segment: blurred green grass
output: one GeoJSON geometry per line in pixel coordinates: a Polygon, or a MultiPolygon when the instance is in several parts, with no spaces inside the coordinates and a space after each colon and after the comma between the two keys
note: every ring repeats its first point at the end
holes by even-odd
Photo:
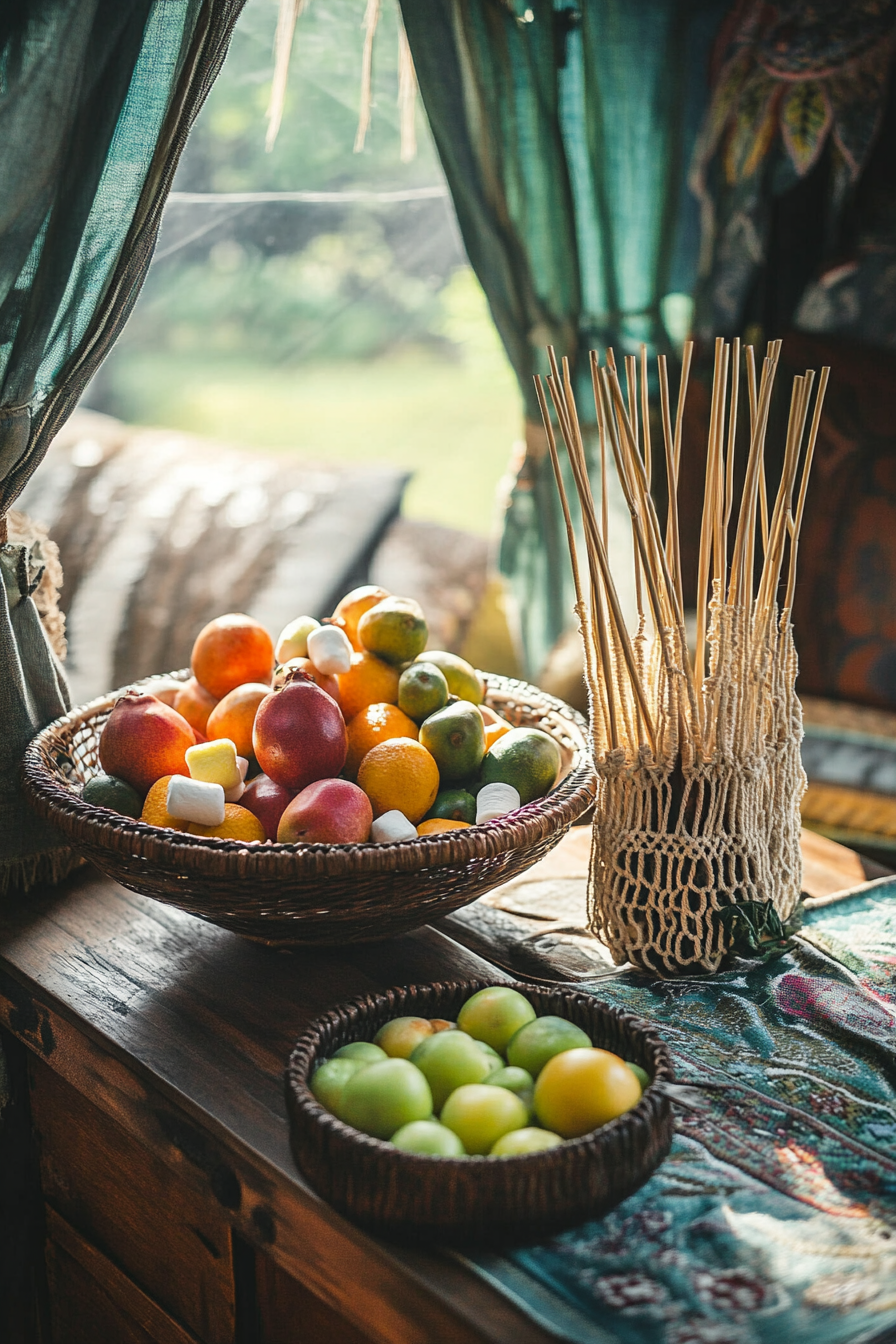
{"type": "Polygon", "coordinates": [[[472,272],[465,268],[457,272],[442,292],[442,332],[449,347],[401,346],[372,360],[329,359],[279,366],[231,353],[204,351],[194,345],[182,350],[129,350],[123,342],[109,368],[115,405],[129,422],[165,426],[260,449],[331,462],[384,462],[404,467],[413,473],[405,499],[404,514],[487,535],[494,529],[496,488],[522,430],[521,405],[517,385],[472,272]]]}

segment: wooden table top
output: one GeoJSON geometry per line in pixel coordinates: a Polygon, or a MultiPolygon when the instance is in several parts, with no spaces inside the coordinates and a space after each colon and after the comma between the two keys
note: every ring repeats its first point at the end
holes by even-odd
{"type": "MultiPolygon", "coordinates": [[[[368,1332],[389,1344],[488,1341],[541,1344],[554,1339],[450,1255],[391,1247],[360,1232],[314,1195],[299,1174],[290,1151],[282,1072],[292,1045],[310,1020],[342,999],[403,984],[480,975],[499,981],[509,976],[469,947],[520,968],[521,947],[533,948],[541,975],[594,974],[594,951],[581,967],[581,940],[564,941],[563,931],[583,924],[589,832],[575,827],[550,856],[520,878],[441,924],[385,943],[334,950],[273,951],[126,889],[88,867],[53,890],[36,891],[0,910],[0,1022],[168,1164],[177,1178],[222,1205],[236,1230],[368,1332]],[[540,918],[526,920],[534,899],[540,918]]],[[[858,855],[804,831],[805,888],[814,897],[853,885],[872,875],[858,855]]]]}
{"type": "Polygon", "coordinates": [[[0,1022],[49,1062],[54,1069],[165,1160],[178,1178],[221,1202],[236,1230],[371,1334],[389,1342],[513,1340],[517,1344],[543,1344],[552,1338],[449,1255],[387,1246],[354,1228],[314,1195],[297,1171],[289,1147],[282,1072],[292,1044],[312,1018],[341,999],[401,984],[484,974],[499,981],[506,976],[443,934],[429,928],[382,944],[341,950],[273,951],[130,891],[86,868],[52,891],[34,892],[0,913],[0,1022]]]}

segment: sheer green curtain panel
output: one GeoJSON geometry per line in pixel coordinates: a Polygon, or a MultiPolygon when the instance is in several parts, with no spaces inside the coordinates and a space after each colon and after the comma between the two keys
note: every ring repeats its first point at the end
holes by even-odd
{"type": "Polygon", "coordinates": [[[18,789],[18,765],[29,736],[68,708],[65,676],[45,638],[31,595],[40,577],[40,564],[25,546],[8,544],[4,518],[127,319],[145,277],[174,171],[190,127],[218,71],[243,0],[21,0],[0,9],[0,529],[0,893],[60,875],[71,862],[58,837],[28,812],[18,789]]]}
{"type": "Polygon", "coordinates": [[[528,422],[528,451],[508,503],[500,560],[520,610],[523,650],[529,673],[535,673],[572,614],[571,582],[549,462],[546,458],[532,383],[532,373],[545,370],[544,346],[551,341],[572,363],[583,406],[590,401],[587,349],[613,343],[620,354],[634,352],[644,340],[653,352],[673,349],[675,295],[690,295],[696,275],[699,225],[698,204],[687,188],[686,173],[708,97],[709,51],[730,0],[579,0],[400,0],[426,110],[452,194],[465,244],[520,384],[528,422]]]}

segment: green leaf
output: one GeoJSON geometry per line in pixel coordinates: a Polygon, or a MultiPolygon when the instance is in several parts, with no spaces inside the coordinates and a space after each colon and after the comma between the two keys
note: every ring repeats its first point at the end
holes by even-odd
{"type": "Polygon", "coordinates": [[[800,926],[802,916],[799,907],[785,926],[770,901],[747,901],[723,908],[719,913],[719,918],[728,935],[728,955],[739,955],[749,959],[770,960],[786,954],[793,946],[792,936],[800,926]]]}
{"type": "Polygon", "coordinates": [[[824,85],[817,81],[801,81],[791,86],[784,97],[781,109],[781,126],[784,143],[798,176],[805,176],[819,157],[832,121],[832,111],[830,101],[824,85]]]}

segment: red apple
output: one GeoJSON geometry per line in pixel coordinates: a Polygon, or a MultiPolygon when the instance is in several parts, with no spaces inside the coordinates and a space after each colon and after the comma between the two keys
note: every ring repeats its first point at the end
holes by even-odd
{"type": "Polygon", "coordinates": [[[294,791],[277,784],[265,774],[259,774],[249,782],[239,801],[241,805],[248,809],[261,823],[269,840],[276,841],[279,823],[282,813],[294,796],[294,791]]]}
{"type": "Polygon", "coordinates": [[[340,708],[331,697],[300,671],[295,671],[282,688],[270,693],[259,705],[253,725],[253,748],[261,770],[277,783],[290,790],[297,791],[316,781],[337,776],[343,768],[347,752],[347,730],[340,708]]]}
{"type": "Polygon", "coordinates": [[[314,844],[318,843],[337,844],[364,843],[368,838],[373,818],[372,806],[366,794],[356,785],[346,780],[333,778],[318,780],[304,788],[287,806],[281,817],[277,833],[278,843],[314,844]]]}

